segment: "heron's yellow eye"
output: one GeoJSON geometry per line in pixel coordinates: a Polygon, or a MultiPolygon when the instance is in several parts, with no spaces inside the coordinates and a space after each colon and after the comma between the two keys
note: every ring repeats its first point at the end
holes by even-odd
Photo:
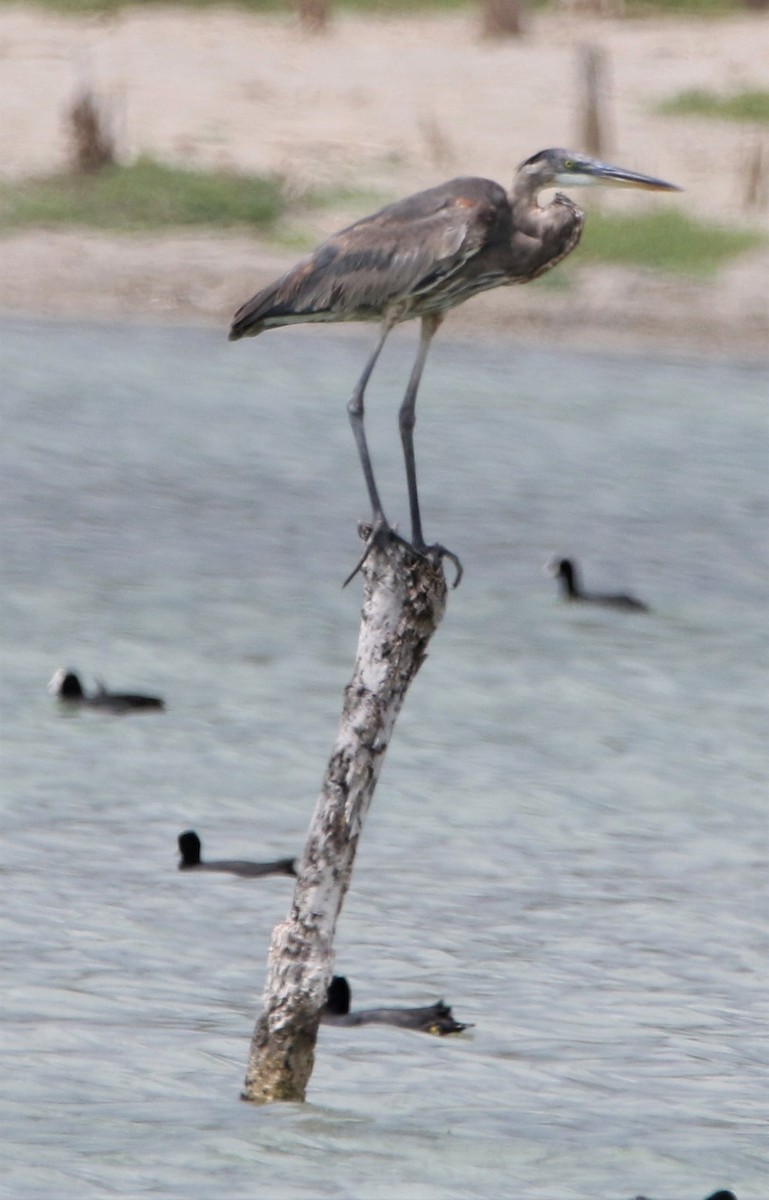
{"type": "Polygon", "coordinates": [[[566,170],[571,170],[574,168],[575,164],[572,159],[565,159],[563,165],[566,170]]]}

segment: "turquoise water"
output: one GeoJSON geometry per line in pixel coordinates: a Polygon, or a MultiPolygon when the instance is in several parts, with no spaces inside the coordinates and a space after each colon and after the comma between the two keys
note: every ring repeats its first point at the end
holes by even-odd
{"type": "MultiPolygon", "coordinates": [[[[307,1104],[255,1108],[238,1101],[272,928],[289,907],[291,880],[184,875],[176,871],[176,834],[196,827],[210,857],[274,857],[299,853],[333,737],[357,639],[359,583],[340,588],[359,551],[355,522],[368,512],[344,405],[374,332],[290,330],[231,347],[217,331],[13,323],[0,326],[2,428],[1,663],[4,1009],[0,1194],[16,1198],[138,1197],[393,1200],[699,1200],[716,1187],[732,1187],[740,1200],[766,1200],[769,918],[767,785],[767,371],[761,364],[584,355],[452,340],[449,322],[437,339],[422,390],[417,438],[426,534],[460,554],[466,573],[402,713],[374,801],[338,931],[336,969],[350,978],[356,1006],[426,1003],[442,995],[474,1030],[446,1041],[381,1027],[322,1030],[307,1104]],[[62,714],[44,687],[60,664],[117,687],[163,694],[168,711],[125,718],[62,714]],[[542,565],[553,552],[578,558],[589,586],[631,590],[654,607],[650,616],[564,606],[542,565]]],[[[416,331],[395,334],[371,386],[367,423],[386,510],[407,528],[396,414],[416,331]]]]}

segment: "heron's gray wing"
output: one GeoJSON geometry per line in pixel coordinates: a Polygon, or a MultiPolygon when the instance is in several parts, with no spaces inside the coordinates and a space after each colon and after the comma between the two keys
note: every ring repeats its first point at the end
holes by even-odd
{"type": "Polygon", "coordinates": [[[457,270],[483,247],[496,214],[496,199],[460,185],[465,181],[457,181],[396,203],[342,231],[319,248],[314,256],[308,283],[310,301],[339,312],[370,310],[377,312],[394,301],[420,293],[457,270]]]}
{"type": "Polygon", "coordinates": [[[279,280],[244,305],[234,317],[231,337],[260,332],[264,327],[296,321],[362,319],[380,316],[392,305],[429,290],[458,270],[484,247],[506,201],[505,191],[494,182],[477,179],[459,179],[392,204],[338,232],[279,280]]]}

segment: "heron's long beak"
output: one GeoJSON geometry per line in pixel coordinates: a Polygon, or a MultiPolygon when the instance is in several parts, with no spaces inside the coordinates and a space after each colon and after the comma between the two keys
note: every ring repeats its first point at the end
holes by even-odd
{"type": "Polygon", "coordinates": [[[682,191],[680,187],[660,179],[609,165],[592,159],[588,164],[580,164],[587,178],[585,182],[590,182],[598,185],[609,186],[634,187],[648,190],[671,191],[682,191]]]}

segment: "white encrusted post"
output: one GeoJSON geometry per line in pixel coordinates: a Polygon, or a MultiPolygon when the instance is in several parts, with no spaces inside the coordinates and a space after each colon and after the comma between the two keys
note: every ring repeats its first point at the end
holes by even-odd
{"type": "Polygon", "coordinates": [[[242,1098],[263,1103],[281,1100],[303,1101],[313,1065],[316,1035],[332,971],[334,930],[350,880],[358,842],[393,728],[408,688],[425,658],[429,641],[445,609],[446,587],[442,566],[417,558],[408,548],[393,540],[371,551],[363,566],[364,596],[355,670],[345,693],[341,723],[309,830],[289,915],[273,929],[263,1009],[254,1031],[242,1098]]]}

